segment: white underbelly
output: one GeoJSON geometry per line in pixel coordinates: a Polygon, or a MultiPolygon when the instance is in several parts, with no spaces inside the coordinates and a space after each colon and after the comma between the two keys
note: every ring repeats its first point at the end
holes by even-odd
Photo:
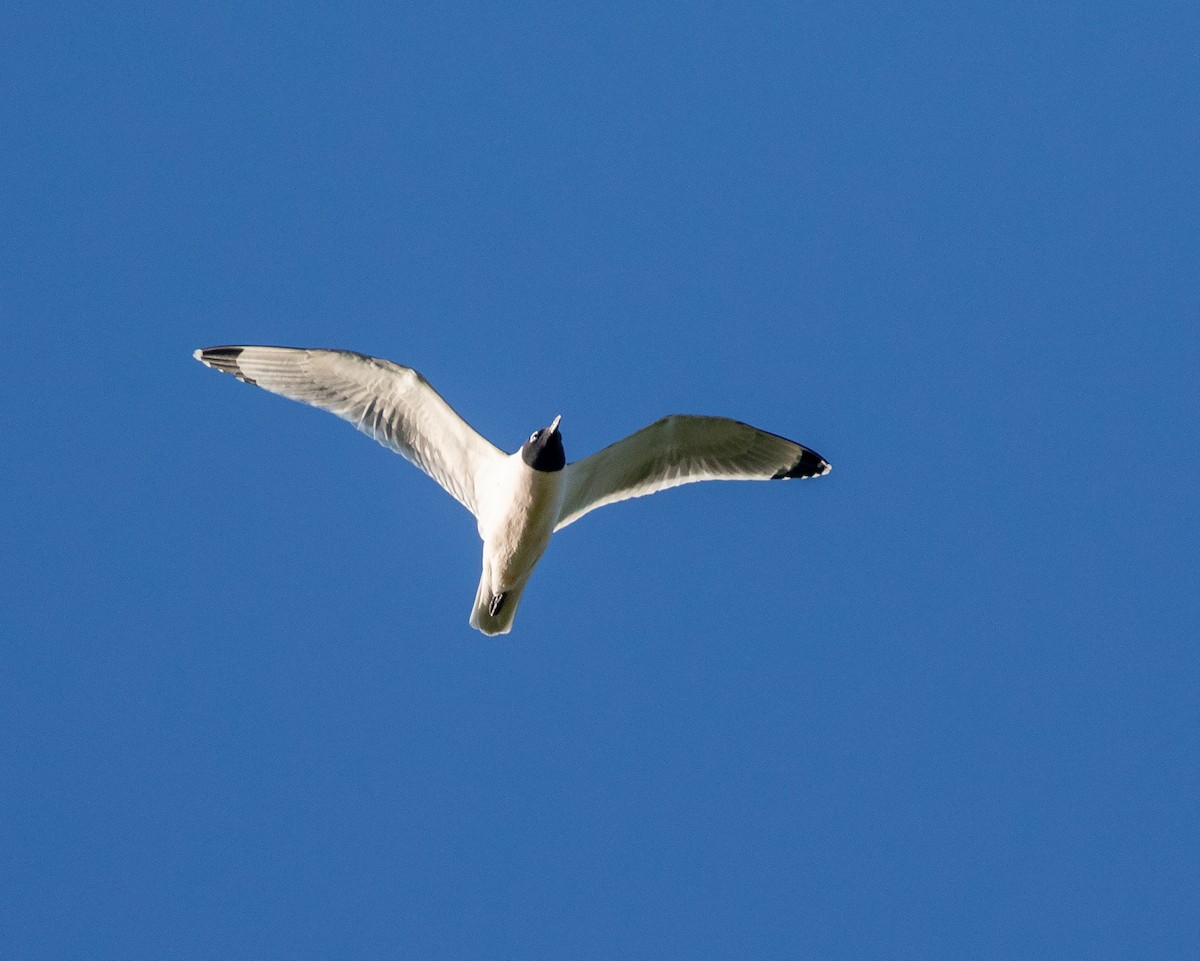
{"type": "Polygon", "coordinates": [[[505,465],[507,470],[498,478],[487,510],[481,513],[478,531],[484,542],[483,560],[485,573],[489,574],[493,591],[499,594],[523,583],[544,552],[551,536],[559,511],[563,472],[540,472],[527,467],[518,456],[505,465]]]}

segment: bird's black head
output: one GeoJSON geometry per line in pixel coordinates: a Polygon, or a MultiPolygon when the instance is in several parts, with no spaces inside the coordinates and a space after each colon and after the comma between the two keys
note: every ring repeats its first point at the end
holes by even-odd
{"type": "Polygon", "coordinates": [[[566,463],[562,439],[558,427],[561,418],[561,414],[547,427],[535,431],[521,447],[521,455],[525,464],[538,471],[551,472],[561,470],[566,463]]]}

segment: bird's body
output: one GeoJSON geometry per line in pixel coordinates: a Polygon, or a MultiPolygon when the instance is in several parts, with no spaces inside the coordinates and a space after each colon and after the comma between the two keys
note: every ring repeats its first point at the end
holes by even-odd
{"type": "Polygon", "coordinates": [[[535,566],[545,552],[556,524],[563,491],[563,470],[541,471],[527,465],[519,452],[509,456],[495,471],[493,483],[489,485],[480,506],[477,528],[483,543],[481,578],[470,620],[471,626],[490,634],[508,632],[522,592],[535,566]],[[493,598],[503,598],[494,606],[493,598]]]}
{"type": "Polygon", "coordinates": [[[482,570],[469,624],[490,636],[509,632],[524,588],[554,533],[599,506],[701,480],[773,480],[822,476],[830,465],[811,449],[729,418],[671,415],[583,460],[567,464],[557,416],[551,425],[535,431],[516,453],[506,454],[475,432],[414,369],[348,351],[246,346],[210,348],[194,352],[200,362],[279,395],[331,411],[416,464],[473,513],[483,545],[482,570]]]}

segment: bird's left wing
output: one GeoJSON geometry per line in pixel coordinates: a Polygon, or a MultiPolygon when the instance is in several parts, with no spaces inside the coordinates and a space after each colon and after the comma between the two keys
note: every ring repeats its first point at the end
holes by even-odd
{"type": "Polygon", "coordinates": [[[763,480],[816,477],[829,472],[830,464],[813,451],[792,441],[727,418],[675,414],[662,419],[591,456],[567,466],[564,481],[566,492],[555,530],[563,528],[595,508],[626,499],[643,496],[688,483],[710,480],[763,480]]]}
{"type": "Polygon", "coordinates": [[[388,361],[346,351],[260,346],[225,346],[196,350],[194,357],[208,366],[279,395],[332,412],[418,466],[475,515],[478,511],[480,476],[506,456],[467,424],[417,371],[388,361]]]}

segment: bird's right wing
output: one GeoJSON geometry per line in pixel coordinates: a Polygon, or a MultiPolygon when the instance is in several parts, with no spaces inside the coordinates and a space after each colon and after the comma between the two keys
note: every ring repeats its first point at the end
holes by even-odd
{"type": "Polygon", "coordinates": [[[259,346],[226,346],[196,350],[194,357],[206,365],[274,393],[334,413],[422,469],[476,516],[481,475],[506,456],[467,424],[416,370],[384,360],[346,351],[259,346]]]}
{"type": "Polygon", "coordinates": [[[820,455],[797,443],[728,418],[673,414],[590,456],[566,467],[566,493],[555,530],[563,528],[595,508],[626,499],[643,496],[684,484],[707,480],[763,480],[817,477],[829,472],[830,466],[820,455]]]}

